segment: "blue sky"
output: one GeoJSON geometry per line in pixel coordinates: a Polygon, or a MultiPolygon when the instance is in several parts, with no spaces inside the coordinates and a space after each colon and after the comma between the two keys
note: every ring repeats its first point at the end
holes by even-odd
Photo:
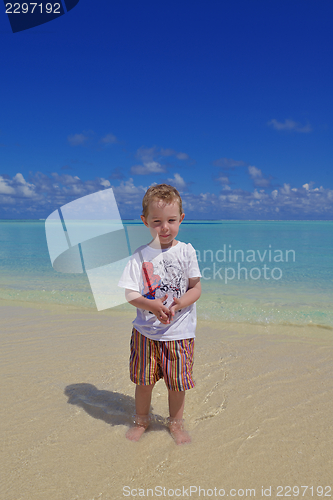
{"type": "Polygon", "coordinates": [[[182,194],[187,219],[333,219],[333,92],[333,40],[332,23],[333,5],[331,1],[299,0],[167,1],[80,1],[76,7],[60,18],[36,28],[13,34],[4,10],[0,13],[1,61],[0,164],[0,219],[46,218],[53,210],[74,199],[112,186],[123,218],[140,218],[142,195],[151,184],[165,182],[175,185],[182,194]]]}

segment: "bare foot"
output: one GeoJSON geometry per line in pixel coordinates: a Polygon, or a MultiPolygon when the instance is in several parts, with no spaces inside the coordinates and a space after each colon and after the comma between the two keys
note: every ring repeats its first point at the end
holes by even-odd
{"type": "Polygon", "coordinates": [[[191,438],[187,431],[184,428],[183,419],[177,419],[169,417],[168,420],[169,428],[171,435],[175,441],[177,445],[187,444],[191,442],[191,438]]]}
{"type": "Polygon", "coordinates": [[[146,429],[145,427],[139,426],[135,426],[131,428],[126,432],[126,438],[130,440],[131,441],[138,441],[146,429]]]}
{"type": "Polygon", "coordinates": [[[126,438],[134,442],[138,441],[149,425],[150,421],[150,415],[134,415],[134,427],[131,427],[126,433],[126,438]]]}

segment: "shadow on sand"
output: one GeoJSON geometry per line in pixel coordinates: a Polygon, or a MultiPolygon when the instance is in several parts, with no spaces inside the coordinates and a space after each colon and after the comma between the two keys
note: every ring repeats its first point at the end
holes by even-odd
{"type": "MultiPolygon", "coordinates": [[[[65,389],[64,393],[68,398],[68,403],[81,407],[88,414],[94,418],[99,419],[113,426],[120,425],[133,425],[133,415],[135,412],[135,403],[134,398],[120,393],[104,390],[98,390],[94,385],[86,383],[69,384],[65,389]]],[[[147,431],[155,431],[165,429],[165,419],[159,415],[152,415],[152,422],[147,431]]]]}

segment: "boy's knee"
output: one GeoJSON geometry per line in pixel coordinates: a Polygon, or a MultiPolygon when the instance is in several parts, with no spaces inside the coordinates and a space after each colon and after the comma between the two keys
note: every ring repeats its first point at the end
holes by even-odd
{"type": "Polygon", "coordinates": [[[148,385],[137,385],[137,389],[142,392],[151,392],[153,389],[155,385],[156,384],[152,384],[148,385]]]}

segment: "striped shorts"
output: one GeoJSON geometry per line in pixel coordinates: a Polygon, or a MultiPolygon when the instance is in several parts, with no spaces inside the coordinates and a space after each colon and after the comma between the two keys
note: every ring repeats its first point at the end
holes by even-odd
{"type": "Polygon", "coordinates": [[[130,375],[131,381],[138,385],[151,385],[156,383],[159,379],[164,378],[167,388],[174,391],[182,391],[190,389],[194,387],[195,383],[192,376],[194,348],[194,338],[169,341],[157,341],[149,339],[133,328],[130,346],[131,346],[130,363],[130,375]]]}

